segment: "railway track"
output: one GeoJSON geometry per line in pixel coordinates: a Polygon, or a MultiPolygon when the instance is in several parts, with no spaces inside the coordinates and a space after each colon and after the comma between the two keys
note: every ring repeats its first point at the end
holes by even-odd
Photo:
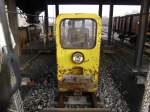
{"type": "MultiPolygon", "coordinates": [[[[45,77],[45,79],[50,79],[48,86],[49,87],[44,87],[42,84],[40,85],[35,81],[37,84],[33,86],[33,88],[30,92],[32,93],[31,96],[27,97],[24,101],[25,111],[29,111],[27,112],[39,110],[39,112],[43,112],[42,109],[43,109],[47,112],[85,112],[109,112],[109,109],[104,108],[104,104],[100,103],[100,99],[98,102],[99,97],[98,99],[95,95],[95,94],[86,93],[82,94],[64,93],[58,93],[56,83],[57,85],[57,81],[55,75],[56,73],[49,72],[50,76],[51,77],[45,77]],[[41,105],[42,102],[44,102],[48,104],[46,107],[41,105]],[[32,105],[35,105],[31,108],[29,105],[28,107],[29,103],[32,105]],[[44,101],[47,99],[48,99],[48,101],[44,101]],[[41,94],[40,98],[39,95],[39,94],[41,94]],[[49,94],[47,97],[46,94],[49,94]],[[51,108],[46,108],[49,107],[51,108]]],[[[36,55],[27,62],[28,65],[22,68],[25,68],[21,70],[29,69],[30,68],[34,69],[38,68],[35,65],[36,60],[40,59],[45,55],[41,55],[41,53],[40,53],[36,55]],[[34,58],[34,63],[33,61],[34,58]],[[35,68],[32,68],[33,67],[35,68]]],[[[48,73],[47,75],[44,76],[48,76],[48,73]]],[[[30,72],[30,71],[31,70],[27,71],[30,72]]],[[[43,78],[44,80],[44,77],[43,78]]]]}
{"type": "Polygon", "coordinates": [[[97,95],[90,93],[81,94],[80,92],[79,94],[77,93],[78,94],[74,93],[76,94],[70,93],[60,93],[58,101],[57,106],[55,104],[55,108],[50,108],[49,107],[48,112],[109,112],[111,111],[107,108],[105,108],[103,103],[100,103],[100,100],[98,101],[99,98],[95,96],[97,95]]]}

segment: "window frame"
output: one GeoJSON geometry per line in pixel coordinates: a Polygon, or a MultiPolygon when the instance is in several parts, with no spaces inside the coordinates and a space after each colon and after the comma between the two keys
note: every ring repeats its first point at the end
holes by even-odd
{"type": "Polygon", "coordinates": [[[94,49],[96,47],[97,41],[97,21],[93,18],[64,18],[60,21],[59,28],[59,32],[60,30],[59,37],[60,43],[59,41],[61,48],[66,49],[94,49]],[[75,48],[63,47],[61,40],[62,40],[61,37],[61,26],[62,22],[66,20],[66,19],[73,20],[80,20],[84,19],[91,20],[95,22],[95,30],[96,28],[95,33],[95,41],[93,46],[89,48],[85,47],[87,48],[75,48]]]}

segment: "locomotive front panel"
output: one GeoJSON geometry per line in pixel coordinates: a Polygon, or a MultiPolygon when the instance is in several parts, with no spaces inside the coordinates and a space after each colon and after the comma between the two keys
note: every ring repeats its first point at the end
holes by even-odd
{"type": "Polygon", "coordinates": [[[57,56],[57,73],[58,85],[59,91],[65,92],[66,91],[75,91],[92,92],[96,92],[96,91],[98,87],[99,67],[100,53],[101,33],[101,21],[99,16],[92,14],[62,14],[57,17],[56,24],[56,36],[57,56]]]}

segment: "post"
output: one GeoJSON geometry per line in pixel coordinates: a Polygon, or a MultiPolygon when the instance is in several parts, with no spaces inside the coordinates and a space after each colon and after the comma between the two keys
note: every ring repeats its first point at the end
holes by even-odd
{"type": "Polygon", "coordinates": [[[9,102],[11,98],[11,97],[14,93],[19,87],[21,82],[20,72],[17,58],[13,50],[11,40],[9,28],[7,19],[5,9],[5,5],[4,0],[0,0],[0,19],[1,27],[3,30],[3,32],[6,44],[6,50],[4,47],[3,50],[4,56],[3,61],[1,66],[0,75],[0,85],[1,83],[0,90],[0,96],[1,94],[0,101],[0,110],[4,112],[6,111],[7,112],[7,108],[9,104],[9,102]],[[15,74],[15,78],[16,80],[14,85],[13,83],[13,88],[10,83],[10,78],[12,78],[15,74]]]}
{"type": "Polygon", "coordinates": [[[117,33],[120,33],[119,26],[120,28],[120,16],[118,19],[117,29],[117,33]]]}
{"type": "Polygon", "coordinates": [[[128,32],[130,35],[132,27],[133,16],[130,16],[129,28],[128,32]]]}
{"type": "Polygon", "coordinates": [[[17,15],[16,4],[16,0],[7,0],[6,4],[7,2],[8,11],[9,25],[14,39],[16,44],[15,48],[16,50],[17,55],[19,55],[19,45],[18,30],[18,22],[17,15]]]}
{"type": "Polygon", "coordinates": [[[143,55],[144,43],[145,40],[144,39],[146,30],[147,30],[148,17],[149,13],[149,7],[150,1],[148,0],[144,0],[142,5],[141,6],[141,14],[139,15],[141,15],[140,19],[139,36],[137,42],[136,55],[135,66],[136,68],[140,68],[142,65],[142,59],[143,55]]]}
{"type": "Polygon", "coordinates": [[[48,44],[48,25],[49,27],[48,23],[49,25],[48,20],[48,7],[46,3],[45,10],[45,28],[46,40],[46,44],[48,44]]]}
{"type": "Polygon", "coordinates": [[[99,15],[102,19],[102,4],[99,4],[99,15]]]}
{"type": "Polygon", "coordinates": [[[85,28],[85,20],[82,20],[82,27],[85,28]]]}
{"type": "Polygon", "coordinates": [[[124,20],[125,18],[124,22],[125,20],[124,25],[124,30],[123,34],[127,34],[127,25],[126,27],[127,21],[127,16],[125,16],[124,20]]]}
{"type": "Polygon", "coordinates": [[[55,6],[56,18],[59,14],[59,5],[57,3],[55,6]]]}
{"type": "Polygon", "coordinates": [[[111,43],[111,39],[112,27],[113,13],[113,4],[111,3],[110,5],[109,18],[108,31],[108,45],[112,44],[111,43]]]}

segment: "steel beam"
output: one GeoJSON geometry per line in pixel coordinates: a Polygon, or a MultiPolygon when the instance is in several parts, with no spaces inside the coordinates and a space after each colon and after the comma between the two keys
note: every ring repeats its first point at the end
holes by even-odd
{"type": "Polygon", "coordinates": [[[20,52],[19,48],[19,44],[18,29],[18,24],[17,13],[11,13],[13,12],[17,12],[16,7],[16,0],[7,0],[6,3],[7,3],[8,15],[9,24],[13,37],[15,41],[16,46],[15,47],[17,56],[18,55],[20,54],[19,50],[20,52]]]}
{"type": "Polygon", "coordinates": [[[148,17],[149,13],[149,9],[150,1],[148,0],[143,0],[143,2],[141,6],[141,12],[140,16],[141,14],[140,19],[139,36],[137,41],[136,54],[135,67],[137,68],[141,68],[142,64],[143,52],[145,40],[144,37],[145,39],[145,34],[147,30],[148,17]]]}
{"type": "Polygon", "coordinates": [[[6,6],[4,5],[4,0],[0,0],[0,22],[2,24],[3,32],[4,32],[5,40],[6,41],[6,45],[7,45],[8,51],[10,51],[13,52],[13,46],[12,47],[11,36],[10,36],[9,27],[8,27],[8,22],[7,22],[7,19],[6,19],[7,17],[6,17],[5,7],[4,6],[6,6]],[[4,6],[3,6],[4,5],[4,6]]]}
{"type": "Polygon", "coordinates": [[[130,20],[128,33],[131,33],[132,25],[133,20],[133,16],[130,16],[130,20]]]}
{"type": "MultiPolygon", "coordinates": [[[[72,4],[76,5],[81,4],[85,5],[86,3],[86,5],[93,4],[91,5],[96,5],[100,3],[105,5],[109,5],[110,1],[110,0],[47,0],[48,4],[63,4],[72,5],[72,4]]],[[[139,5],[141,2],[141,0],[111,0],[111,2],[116,5],[139,5]]]]}
{"type": "Polygon", "coordinates": [[[48,43],[48,25],[49,27],[48,23],[49,25],[48,18],[48,7],[49,6],[45,5],[45,29],[46,39],[46,43],[48,43]]]}
{"type": "Polygon", "coordinates": [[[111,43],[111,39],[112,27],[113,13],[113,4],[110,4],[109,18],[108,31],[108,45],[112,44],[111,43]]]}
{"type": "Polygon", "coordinates": [[[102,4],[99,4],[99,15],[102,19],[102,4]]]}
{"type": "Polygon", "coordinates": [[[55,6],[56,18],[59,14],[59,5],[57,3],[55,6]]]}
{"type": "Polygon", "coordinates": [[[0,21],[1,27],[3,31],[6,44],[6,50],[4,47],[3,50],[4,55],[3,64],[1,66],[0,76],[3,75],[6,77],[1,79],[1,80],[5,80],[7,78],[9,79],[15,75],[16,82],[17,83],[13,84],[13,88],[9,83],[10,82],[5,82],[3,83],[0,81],[3,87],[4,87],[4,91],[2,89],[1,93],[4,92],[5,94],[6,90],[7,92],[4,96],[0,96],[3,98],[3,97],[7,99],[5,100],[9,100],[11,97],[16,91],[19,87],[21,82],[20,72],[19,68],[19,64],[16,56],[13,50],[12,44],[11,41],[10,33],[8,24],[7,19],[6,13],[5,10],[5,5],[4,0],[0,0],[0,21]],[[8,85],[10,86],[7,86],[8,85]]]}

